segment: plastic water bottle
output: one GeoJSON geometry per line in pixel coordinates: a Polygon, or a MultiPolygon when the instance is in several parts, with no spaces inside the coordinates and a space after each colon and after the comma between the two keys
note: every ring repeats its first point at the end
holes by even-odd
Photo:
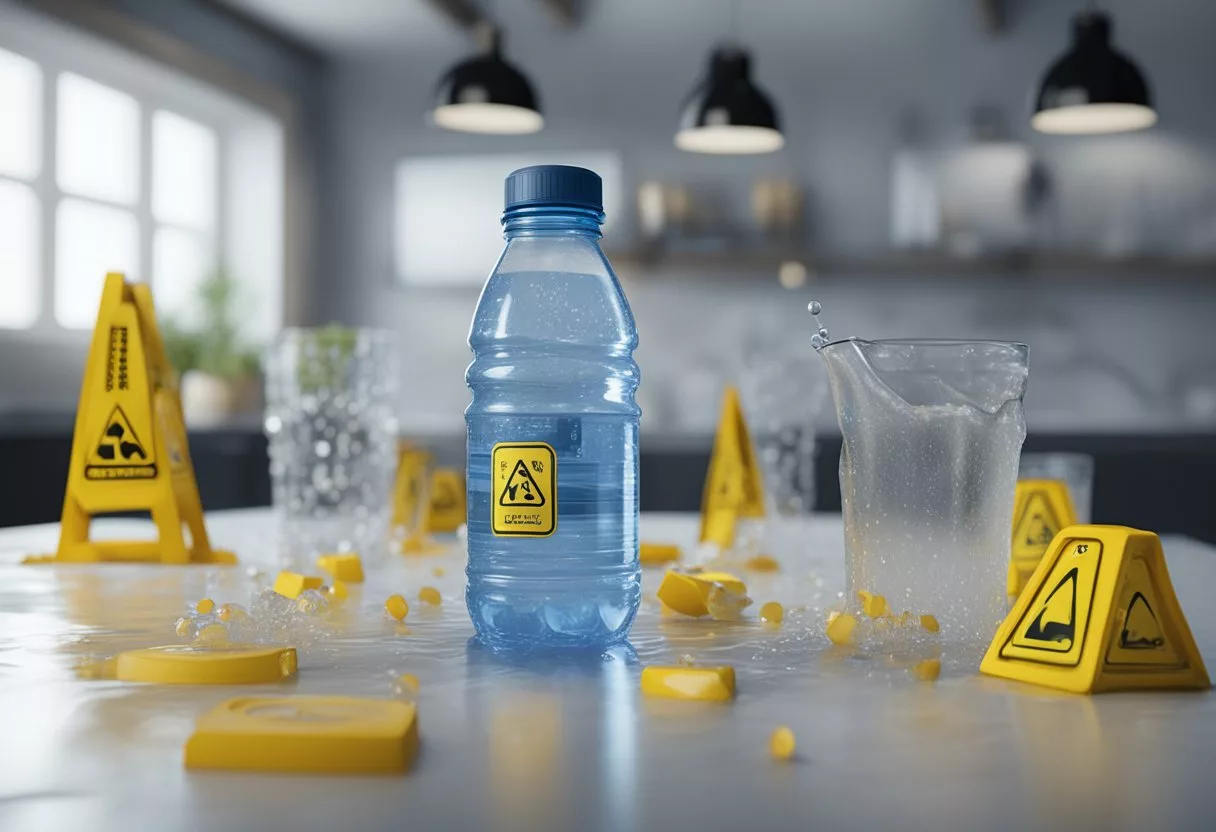
{"type": "Polygon", "coordinates": [[[635,323],[621,287],[598,244],[603,219],[601,179],[588,169],[555,165],[515,170],[506,180],[503,224],[507,244],[481,295],[468,338],[474,357],[465,377],[474,397],[466,411],[468,466],[468,558],[466,602],[477,633],[490,648],[601,648],[625,639],[641,599],[638,548],[638,368],[632,356],[637,343],[635,323]]]}

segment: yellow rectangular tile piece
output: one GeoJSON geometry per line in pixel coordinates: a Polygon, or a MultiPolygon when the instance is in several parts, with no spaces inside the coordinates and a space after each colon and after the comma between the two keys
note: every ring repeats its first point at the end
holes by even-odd
{"type": "Polygon", "coordinates": [[[388,774],[409,771],[419,746],[416,705],[404,701],[322,696],[293,696],[289,697],[243,697],[227,701],[198,719],[195,730],[183,749],[186,768],[329,774],[388,774]]]}
{"type": "Polygon", "coordinates": [[[668,607],[680,613],[693,617],[705,616],[709,612],[707,604],[709,594],[715,583],[722,585],[728,592],[739,595],[746,594],[746,584],[727,572],[704,572],[693,574],[668,570],[657,592],[658,598],[668,607]]]}
{"type": "Polygon", "coordinates": [[[345,553],[343,554],[328,554],[318,557],[316,564],[318,568],[329,574],[335,579],[350,583],[361,583],[365,580],[360,555],[353,553],[345,553]]]}
{"type": "Polygon", "coordinates": [[[306,590],[319,589],[324,585],[324,578],[317,576],[307,576],[297,573],[282,571],[277,576],[273,588],[274,592],[289,598],[298,598],[300,594],[306,590]]]}
{"type": "Polygon", "coordinates": [[[640,544],[639,557],[640,563],[644,565],[658,565],[681,560],[681,550],[679,546],[672,544],[643,543],[640,544]]]}
{"type": "Polygon", "coordinates": [[[731,666],[703,667],[677,666],[673,667],[652,666],[644,668],[641,679],[642,692],[645,696],[706,701],[729,701],[735,697],[735,671],[731,666]]]}

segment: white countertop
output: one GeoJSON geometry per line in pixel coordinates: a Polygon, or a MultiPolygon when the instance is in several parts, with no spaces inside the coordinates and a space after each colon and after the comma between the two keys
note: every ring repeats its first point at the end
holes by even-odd
{"type": "MultiPolygon", "coordinates": [[[[274,524],[266,510],[212,513],[207,520],[215,543],[238,551],[242,567],[18,566],[20,554],[54,549],[55,525],[0,530],[0,831],[26,830],[517,829],[639,830],[948,829],[1210,829],[1216,805],[1216,778],[1209,767],[1216,744],[1216,693],[1069,695],[977,676],[973,665],[949,658],[937,684],[920,683],[882,656],[840,655],[822,634],[822,613],[844,583],[840,517],[817,517],[806,524],[803,554],[782,553],[780,574],[748,574],[752,619],[739,624],[661,617],[652,596],[661,570],[646,570],[646,597],[629,649],[583,663],[500,659],[468,642],[473,633],[463,606],[463,550],[454,544],[437,556],[394,559],[369,571],[368,580],[349,600],[350,620],[328,636],[301,640],[299,679],[286,685],[233,688],[159,686],[79,679],[76,664],[131,648],[174,643],[173,622],[198,598],[244,602],[273,576],[274,524]],[[186,772],[181,749],[198,715],[234,695],[285,693],[393,697],[393,679],[405,671],[417,675],[422,751],[412,774],[398,777],[314,777],[186,772]],[[640,668],[688,654],[701,662],[731,663],[738,672],[739,698],[728,706],[641,699],[640,668]],[[779,723],[795,729],[800,758],[795,764],[777,764],[768,757],[768,736],[779,723]],[[382,600],[396,591],[412,602],[406,635],[381,616],[382,600]],[[753,611],[773,598],[792,608],[780,630],[758,624],[753,611]],[[411,599],[428,583],[444,592],[443,608],[429,611],[411,599]]],[[[1216,549],[1182,538],[1165,539],[1166,556],[1183,609],[1210,670],[1216,671],[1216,549]]],[[[690,543],[696,532],[692,516],[646,515],[642,524],[644,539],[690,543]]],[[[131,521],[98,522],[103,535],[122,535],[131,521]]]]}

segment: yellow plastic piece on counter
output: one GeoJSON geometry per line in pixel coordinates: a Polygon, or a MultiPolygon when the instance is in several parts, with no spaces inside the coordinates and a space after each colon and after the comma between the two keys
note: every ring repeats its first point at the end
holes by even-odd
{"type": "Polygon", "coordinates": [[[784,616],[784,608],[779,602],[771,601],[761,606],[759,613],[761,619],[767,623],[778,624],[782,623],[784,616]]]}
{"type": "Polygon", "coordinates": [[[884,596],[864,590],[860,590],[857,594],[861,602],[863,611],[868,617],[875,618],[881,618],[889,613],[887,602],[884,596]]]}
{"type": "Polygon", "coordinates": [[[274,592],[286,597],[294,599],[298,598],[303,591],[310,590],[319,590],[324,584],[324,578],[317,576],[307,576],[297,573],[283,571],[278,574],[273,586],[274,592]]]}
{"type": "Polygon", "coordinates": [[[213,600],[209,598],[204,598],[199,601],[196,606],[196,611],[200,614],[206,615],[211,613],[215,608],[215,604],[213,600]]]}
{"type": "Polygon", "coordinates": [[[123,652],[117,656],[116,676],[120,681],[168,684],[263,684],[280,682],[296,674],[297,656],[295,647],[268,647],[260,645],[227,645],[217,649],[195,646],[175,645],[123,652]]]}
{"type": "Polygon", "coordinates": [[[920,661],[910,669],[912,673],[917,679],[923,681],[934,681],[940,676],[941,668],[941,663],[940,659],[933,658],[920,661]]]}
{"type": "Polygon", "coordinates": [[[729,592],[741,595],[746,593],[746,585],[735,576],[724,572],[703,572],[692,574],[668,570],[657,592],[657,597],[669,608],[677,612],[693,617],[699,617],[709,614],[707,603],[709,594],[715,583],[719,583],[729,592]]]}
{"type": "Polygon", "coordinates": [[[1209,678],[1175,594],[1158,537],[1150,532],[1117,526],[1077,525],[1060,530],[995,636],[981,664],[982,673],[1078,693],[1136,689],[1209,688],[1209,678]]]}
{"type": "Polygon", "coordinates": [[[212,548],[208,537],[186,435],[176,375],[165,354],[148,283],[128,283],[122,273],[106,274],[98,315],[86,363],[76,418],[56,556],[56,562],[136,562],[174,564],[235,564],[233,553],[212,548]],[[158,534],[155,540],[92,541],[89,535],[93,516],[132,511],[148,512],[158,534]]]}
{"type": "Polygon", "coordinates": [[[419,589],[418,597],[421,602],[434,606],[439,606],[442,602],[442,596],[437,588],[429,586],[419,589]]]}
{"type": "Polygon", "coordinates": [[[198,719],[195,730],[184,747],[184,761],[187,768],[323,774],[382,774],[407,772],[411,767],[419,745],[416,705],[401,701],[329,696],[296,696],[288,697],[246,697],[229,700],[198,719]]]}
{"type": "Polygon", "coordinates": [[[642,565],[661,565],[667,563],[679,561],[681,557],[681,550],[679,546],[672,544],[662,544],[641,542],[639,549],[639,560],[642,565]]]}
{"type": "Polygon", "coordinates": [[[394,619],[398,621],[403,621],[409,613],[409,606],[404,597],[398,594],[393,594],[385,601],[385,609],[387,614],[394,619]]]}
{"type": "Polygon", "coordinates": [[[857,620],[853,615],[846,613],[834,613],[829,616],[826,632],[829,639],[836,645],[849,645],[853,643],[854,632],[858,624],[857,620]]]}
{"type": "Polygon", "coordinates": [[[765,554],[761,554],[752,557],[747,560],[744,565],[750,570],[762,572],[775,572],[780,570],[780,565],[778,561],[771,556],[765,554]]]}
{"type": "Polygon", "coordinates": [[[1016,596],[1021,592],[1058,532],[1062,529],[1076,523],[1075,511],[1066,483],[1061,480],[1021,480],[1016,484],[1011,556],[1007,579],[1007,594],[1016,596]]]}
{"type": "Polygon", "coordinates": [[[765,516],[763,483],[756,455],[740,402],[738,391],[729,385],[725,392],[703,494],[699,541],[715,543],[725,550],[733,544],[736,518],[759,518],[765,516]]]}
{"type": "Polygon", "coordinates": [[[341,554],[328,554],[318,557],[316,564],[318,568],[327,573],[335,579],[350,583],[362,583],[365,578],[360,556],[354,553],[343,553],[341,554]]]}
{"type": "Polygon", "coordinates": [[[928,632],[933,633],[938,633],[940,629],[940,626],[935,616],[928,614],[920,615],[919,621],[922,628],[928,632]]]}
{"type": "Polygon", "coordinates": [[[427,531],[438,533],[453,533],[466,521],[466,490],[464,476],[460,471],[448,468],[439,468],[432,473],[429,484],[429,500],[425,527],[427,531]]]}
{"type": "Polygon", "coordinates": [[[346,583],[340,580],[335,580],[329,589],[330,602],[340,603],[349,597],[349,589],[346,583]]]}
{"type": "Polygon", "coordinates": [[[796,749],[796,738],[794,732],[787,726],[783,725],[774,730],[770,738],[770,753],[773,758],[780,761],[788,761],[794,757],[796,749]]]}
{"type": "Polygon", "coordinates": [[[709,701],[729,701],[735,696],[735,675],[733,667],[727,666],[701,668],[682,666],[671,667],[649,666],[642,671],[641,686],[644,696],[709,701]]]}

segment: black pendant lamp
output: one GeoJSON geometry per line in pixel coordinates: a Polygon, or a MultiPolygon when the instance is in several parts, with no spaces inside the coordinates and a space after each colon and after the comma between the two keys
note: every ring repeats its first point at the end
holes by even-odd
{"type": "Polygon", "coordinates": [[[436,90],[432,119],[437,125],[455,131],[492,134],[526,134],[540,131],[544,124],[537,97],[531,84],[522,72],[505,60],[501,53],[502,38],[500,29],[484,24],[478,32],[482,48],[481,54],[455,65],[441,78],[436,90]]]}
{"type": "Polygon", "coordinates": [[[773,152],[785,145],[777,111],[769,98],[750,78],[750,55],[743,49],[733,46],[723,46],[714,50],[711,56],[708,76],[697,85],[684,106],[675,138],[676,147],[686,151],[715,154],[756,154],[773,152]]]}
{"type": "Polygon", "coordinates": [[[1145,77],[1133,61],[1113,49],[1111,42],[1111,19],[1105,14],[1088,11],[1073,18],[1073,42],[1071,48],[1049,68],[1039,88],[1031,123],[1034,129],[1045,133],[1072,134],[1117,133],[1147,128],[1156,123],[1157,117],[1145,77]]]}

